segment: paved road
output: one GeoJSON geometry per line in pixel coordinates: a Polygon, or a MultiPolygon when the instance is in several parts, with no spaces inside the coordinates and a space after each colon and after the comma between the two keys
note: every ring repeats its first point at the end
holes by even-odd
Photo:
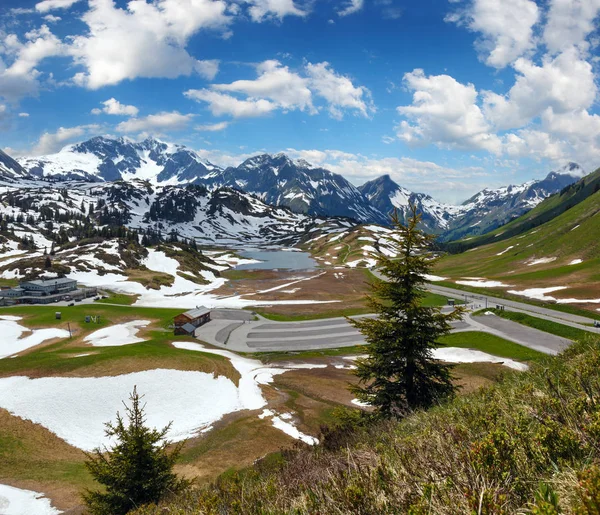
{"type": "MultiPolygon", "coordinates": [[[[231,311],[232,319],[217,318],[197,329],[196,337],[211,344],[242,352],[298,351],[346,347],[365,344],[364,336],[342,318],[337,318],[296,322],[273,322],[262,319],[240,322],[236,313],[231,311]]],[[[454,322],[452,332],[477,331],[490,333],[548,354],[556,354],[570,343],[570,341],[492,315],[488,316],[474,317],[468,315],[461,321],[454,322]]]]}
{"type": "Polygon", "coordinates": [[[467,299],[479,301],[485,306],[485,298],[489,307],[495,307],[495,305],[501,305],[512,310],[535,315],[541,318],[546,318],[567,325],[576,324],[574,326],[582,329],[600,333],[600,329],[581,325],[586,324],[594,324],[594,319],[578,315],[568,313],[521,302],[490,296],[485,296],[471,293],[461,290],[440,286],[433,284],[428,284],[427,289],[432,292],[438,294],[445,295],[452,298],[467,299]],[[564,323],[569,321],[569,324],[564,323]]]}

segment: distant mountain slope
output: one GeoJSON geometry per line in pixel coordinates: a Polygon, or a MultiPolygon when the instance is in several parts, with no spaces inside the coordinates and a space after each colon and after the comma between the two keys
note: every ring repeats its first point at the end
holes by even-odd
{"type": "Polygon", "coordinates": [[[318,167],[313,167],[304,160],[294,161],[284,154],[269,155],[265,154],[250,158],[238,166],[214,173],[197,181],[208,186],[226,186],[238,188],[253,194],[270,204],[287,207],[298,213],[304,213],[313,215],[350,217],[363,222],[387,223],[387,217],[372,205],[357,188],[340,175],[318,167]]]}
{"type": "Polygon", "coordinates": [[[182,146],[169,144],[150,138],[138,143],[124,138],[112,138],[99,136],[78,144],[68,146],[55,154],[34,158],[23,158],[18,161],[33,175],[40,178],[59,180],[110,181],[137,179],[148,180],[156,184],[183,184],[192,182],[216,169],[214,165],[202,159],[193,151],[182,146]]]}
{"type": "Polygon", "coordinates": [[[484,287],[492,296],[497,289],[514,292],[540,300],[556,300],[596,310],[600,308],[600,282],[597,277],[600,263],[600,169],[587,178],[567,188],[563,195],[555,195],[541,204],[534,210],[486,238],[488,243],[458,254],[446,255],[436,266],[436,274],[453,281],[463,281],[467,286],[484,287]],[[574,202],[584,190],[588,190],[588,194],[581,202],[574,202]],[[512,236],[502,240],[508,233],[512,236]]]}
{"type": "Polygon", "coordinates": [[[522,215],[538,205],[545,199],[585,176],[583,169],[575,163],[569,163],[558,170],[550,172],[544,179],[532,181],[516,186],[512,186],[496,189],[485,189],[466,201],[461,206],[461,214],[453,220],[448,231],[443,234],[442,241],[452,241],[468,236],[473,236],[487,233],[522,215]]]}
{"type": "Polygon", "coordinates": [[[458,252],[484,245],[493,241],[501,241],[520,234],[546,223],[559,216],[590,197],[600,190],[600,168],[574,183],[568,184],[559,192],[549,197],[540,203],[536,207],[520,217],[486,234],[476,237],[466,238],[458,241],[452,242],[447,245],[448,250],[452,252],[458,252]]]}
{"type": "Polygon", "coordinates": [[[15,160],[1,150],[0,151],[0,181],[11,183],[20,180],[28,179],[30,174],[15,160]]]}
{"type": "Polygon", "coordinates": [[[548,197],[580,179],[585,173],[578,164],[570,163],[557,171],[550,172],[546,178],[525,183],[521,185],[492,189],[484,189],[459,206],[448,205],[438,202],[428,195],[421,193],[415,193],[401,187],[386,175],[364,184],[358,188],[379,211],[390,214],[396,207],[404,220],[407,215],[409,203],[415,203],[422,215],[422,228],[427,231],[439,235],[441,241],[450,241],[468,236],[484,234],[527,212],[548,197]]]}
{"type": "Polygon", "coordinates": [[[461,211],[461,207],[440,203],[427,194],[412,192],[400,186],[391,179],[389,175],[383,175],[358,187],[360,192],[380,211],[389,215],[397,208],[403,222],[409,214],[409,203],[415,204],[422,215],[422,228],[430,233],[439,234],[448,229],[451,222],[461,211]]]}
{"type": "Polygon", "coordinates": [[[81,223],[87,216],[98,226],[124,226],[142,231],[150,230],[167,235],[174,233],[199,243],[241,246],[248,244],[279,244],[292,245],[314,230],[324,231],[348,228],[357,225],[349,220],[320,218],[294,213],[288,209],[268,205],[248,194],[230,188],[221,188],[211,191],[200,185],[174,186],[152,186],[149,182],[136,180],[92,184],[86,183],[72,183],[68,189],[63,184],[55,188],[39,183],[27,187],[9,188],[0,195],[0,214],[14,217],[19,215],[24,232],[44,234],[48,230],[45,220],[59,220],[61,224],[52,226],[51,231],[68,230],[72,223],[81,223]]]}
{"type": "Polygon", "coordinates": [[[30,174],[34,178],[52,182],[69,181],[103,182],[145,180],[155,186],[201,184],[212,190],[223,187],[236,188],[259,197],[265,203],[289,208],[296,213],[328,217],[335,216],[349,217],[364,223],[389,224],[389,214],[396,207],[404,219],[407,215],[409,202],[415,203],[423,214],[422,228],[440,236],[440,240],[448,241],[486,233],[525,213],[551,194],[557,192],[584,174],[578,165],[571,163],[562,169],[551,173],[544,180],[532,181],[519,186],[483,190],[460,206],[444,204],[423,193],[414,193],[398,185],[387,175],[368,182],[357,188],[343,177],[324,168],[313,166],[302,160],[294,161],[284,154],[261,154],[246,160],[238,166],[223,169],[201,158],[198,153],[183,146],[167,143],[151,138],[136,142],[129,139],[100,136],[81,143],[67,146],[56,154],[33,158],[20,158],[18,163],[7,156],[9,172],[0,173],[0,180],[13,181],[30,174]]]}

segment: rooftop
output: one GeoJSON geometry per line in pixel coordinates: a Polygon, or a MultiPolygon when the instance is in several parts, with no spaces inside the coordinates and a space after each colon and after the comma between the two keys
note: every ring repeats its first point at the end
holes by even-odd
{"type": "Polygon", "coordinates": [[[63,278],[56,278],[42,279],[27,281],[22,281],[20,285],[27,284],[31,284],[39,286],[50,286],[66,284],[76,282],[76,280],[65,277],[63,278]]]}
{"type": "Polygon", "coordinates": [[[203,306],[200,306],[195,309],[190,310],[182,314],[190,319],[194,319],[204,315],[208,313],[210,313],[210,309],[207,308],[203,306]]]}

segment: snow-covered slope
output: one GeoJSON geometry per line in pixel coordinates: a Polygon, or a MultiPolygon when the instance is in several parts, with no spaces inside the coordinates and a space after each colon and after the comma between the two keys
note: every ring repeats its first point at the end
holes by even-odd
{"type": "Polygon", "coordinates": [[[391,179],[389,175],[385,175],[359,186],[359,189],[365,196],[378,210],[389,215],[396,209],[403,222],[410,213],[409,204],[415,204],[422,216],[422,229],[432,233],[439,233],[448,229],[450,223],[461,211],[461,207],[440,203],[427,194],[412,192],[400,186],[391,179]]]}
{"type": "Polygon", "coordinates": [[[533,180],[520,185],[512,185],[495,189],[484,189],[459,206],[454,206],[438,202],[428,195],[421,193],[415,193],[401,187],[386,175],[364,184],[358,188],[372,204],[382,212],[390,213],[396,208],[403,219],[407,216],[409,203],[415,203],[422,215],[422,225],[425,230],[440,235],[441,239],[448,241],[467,236],[483,234],[492,230],[529,211],[551,195],[556,193],[586,175],[582,168],[574,163],[569,163],[560,169],[549,173],[547,177],[541,180],[533,180]]]}
{"type": "Polygon", "coordinates": [[[241,189],[257,196],[267,203],[275,205],[288,207],[295,212],[324,216],[341,216],[353,218],[359,221],[385,223],[387,218],[366,199],[358,189],[344,178],[323,168],[315,167],[303,160],[293,161],[284,154],[263,154],[248,159],[238,166],[214,173],[197,181],[210,187],[219,186],[227,186],[241,189]]]}
{"type": "Polygon", "coordinates": [[[544,179],[531,181],[519,185],[493,189],[485,189],[464,202],[460,207],[462,212],[451,223],[448,231],[443,234],[443,239],[448,241],[486,233],[495,229],[522,215],[535,207],[548,197],[558,192],[586,175],[582,168],[574,163],[569,163],[558,170],[550,172],[544,179]]]}
{"type": "Polygon", "coordinates": [[[96,137],[81,143],[67,146],[58,153],[41,157],[20,159],[20,164],[36,177],[59,180],[109,181],[139,179],[148,180],[155,184],[179,184],[192,182],[216,169],[214,165],[200,158],[197,153],[183,146],[166,143],[150,138],[140,142],[135,142],[125,138],[96,137]]]}
{"type": "MultiPolygon", "coordinates": [[[[180,237],[194,240],[198,243],[244,246],[249,243],[258,244],[273,243],[292,244],[313,230],[327,228],[353,227],[355,223],[342,219],[329,219],[294,213],[288,209],[270,206],[249,194],[229,188],[221,188],[211,191],[200,185],[174,186],[153,186],[146,181],[135,180],[101,183],[59,183],[54,187],[33,183],[26,187],[6,187],[0,195],[0,214],[18,218],[27,231],[43,234],[47,230],[46,221],[53,221],[52,231],[68,230],[72,224],[89,222],[97,227],[112,226],[124,226],[144,232],[149,230],[167,235],[175,233],[180,237]]],[[[49,246],[48,239],[37,246],[49,246]]]]}
{"type": "Polygon", "coordinates": [[[13,183],[17,181],[29,179],[29,173],[15,160],[1,150],[0,151],[0,182],[7,183],[13,183]]]}

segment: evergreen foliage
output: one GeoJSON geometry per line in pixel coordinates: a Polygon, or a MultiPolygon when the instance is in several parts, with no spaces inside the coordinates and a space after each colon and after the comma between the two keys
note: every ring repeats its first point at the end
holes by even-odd
{"type": "Polygon", "coordinates": [[[400,417],[417,408],[426,408],[455,393],[450,366],[433,359],[432,351],[440,345],[435,342],[451,330],[450,321],[460,318],[463,309],[457,308],[452,314],[442,314],[439,308],[423,306],[425,276],[430,273],[435,261],[430,250],[433,237],[418,229],[420,218],[415,206],[411,205],[411,214],[405,225],[401,223],[397,211],[392,215],[393,231],[387,238],[400,252],[395,260],[382,255],[378,258],[378,269],[385,279],[372,285],[373,294],[368,298],[368,303],[373,312],[378,314],[377,318],[349,319],[350,323],[361,331],[369,344],[366,358],[357,361],[358,386],[350,387],[360,400],[372,404],[383,417],[400,417]]]}
{"type": "Polygon", "coordinates": [[[101,490],[95,491],[87,490],[82,496],[89,512],[93,515],[124,515],[133,509],[149,503],[158,502],[167,494],[176,492],[187,486],[188,482],[180,478],[171,471],[181,451],[182,443],[175,446],[172,450],[168,450],[170,443],[164,439],[172,424],[160,430],[148,428],[145,424],[144,406],[140,405],[141,397],[135,387],[130,397],[131,407],[125,405],[128,423],[117,412],[117,422],[106,424],[106,435],[111,438],[116,438],[117,442],[111,449],[96,449],[91,453],[87,453],[86,467],[95,479],[105,487],[101,490]]]}

